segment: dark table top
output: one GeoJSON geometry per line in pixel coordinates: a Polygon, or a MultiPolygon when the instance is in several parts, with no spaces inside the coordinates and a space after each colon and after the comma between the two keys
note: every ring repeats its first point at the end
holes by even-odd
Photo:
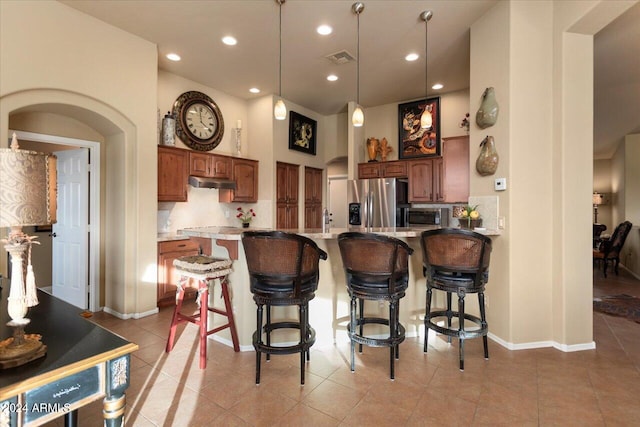
{"type": "MultiPolygon", "coordinates": [[[[32,322],[24,328],[26,334],[36,333],[42,335],[42,341],[47,347],[47,354],[43,357],[18,367],[0,370],[0,401],[38,386],[86,369],[94,365],[137,350],[138,346],[80,316],[81,309],[39,290],[38,297],[40,302],[37,306],[30,308],[27,316],[32,322]]],[[[0,292],[0,341],[12,336],[12,329],[5,324],[10,320],[7,311],[8,285],[5,281],[4,287],[0,292]]]]}

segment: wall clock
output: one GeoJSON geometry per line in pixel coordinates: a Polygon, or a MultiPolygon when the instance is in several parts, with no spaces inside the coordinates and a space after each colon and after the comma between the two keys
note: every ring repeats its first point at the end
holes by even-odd
{"type": "Polygon", "coordinates": [[[176,134],[189,148],[200,151],[211,151],[220,143],[224,133],[224,121],[220,110],[216,103],[206,94],[196,91],[188,91],[179,96],[174,104],[172,113],[176,118],[176,134]]]}

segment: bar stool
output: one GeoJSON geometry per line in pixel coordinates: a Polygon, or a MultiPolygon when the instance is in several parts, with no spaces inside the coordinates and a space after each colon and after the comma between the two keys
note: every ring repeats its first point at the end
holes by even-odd
{"type": "Polygon", "coordinates": [[[338,235],[338,242],[346,275],[347,288],[351,299],[350,322],[347,327],[351,345],[351,372],[355,371],[355,344],[359,343],[359,351],[362,352],[362,344],[377,347],[390,347],[390,379],[395,379],[394,360],[399,358],[399,344],[405,340],[405,329],[399,320],[399,303],[408,286],[408,260],[413,251],[405,242],[391,237],[369,233],[348,232],[338,235]],[[389,318],[387,319],[364,315],[364,300],[389,301],[389,318]],[[389,326],[389,336],[384,338],[375,338],[364,334],[365,324],[377,324],[389,326]],[[359,314],[355,315],[358,307],[359,314]]]}
{"type": "Polygon", "coordinates": [[[199,366],[202,370],[206,368],[207,336],[225,329],[229,327],[235,353],[240,351],[238,338],[229,291],[227,276],[231,271],[232,260],[215,258],[201,255],[185,256],[174,260],[173,264],[181,276],[176,293],[176,302],[165,352],[169,352],[173,349],[177,326],[181,322],[190,322],[199,326],[200,355],[199,366]],[[181,312],[185,291],[189,279],[196,279],[198,283],[198,295],[196,300],[200,312],[193,315],[186,315],[181,312]],[[225,306],[225,310],[209,306],[209,284],[216,279],[220,281],[225,306]],[[208,331],[208,311],[228,317],[228,323],[208,331]]]}
{"type": "Polygon", "coordinates": [[[484,356],[488,360],[488,345],[487,340],[488,326],[486,319],[484,300],[485,285],[488,281],[488,272],[492,243],[489,237],[469,230],[446,228],[437,230],[429,230],[421,233],[421,246],[423,254],[423,270],[427,281],[426,303],[424,352],[427,353],[429,329],[448,336],[450,343],[451,337],[459,338],[459,370],[464,371],[464,339],[483,336],[484,356]],[[465,294],[478,293],[480,317],[465,313],[465,294]],[[431,306],[433,289],[446,292],[447,302],[446,310],[433,311],[431,306]],[[452,311],[452,292],[458,295],[458,311],[452,311]],[[465,319],[474,323],[479,327],[471,330],[465,329],[465,319]],[[435,319],[445,317],[447,321],[447,327],[438,325],[435,319]],[[452,320],[454,316],[458,317],[458,328],[452,327],[452,320]]]}
{"type": "Polygon", "coordinates": [[[253,335],[253,343],[256,353],[256,384],[260,384],[261,354],[265,353],[268,361],[271,354],[287,354],[300,353],[300,367],[301,385],[305,383],[305,358],[309,360],[310,347],[315,343],[315,330],[309,325],[308,302],[315,297],[319,279],[319,259],[326,260],[328,254],[316,246],[315,242],[303,236],[291,233],[279,232],[253,231],[242,233],[242,241],[246,257],[250,280],[250,288],[257,307],[257,319],[256,330],[253,335]],[[271,340],[271,332],[280,329],[299,329],[299,343],[291,345],[272,345],[271,340]],[[271,321],[271,306],[293,306],[298,305],[299,317],[298,321],[271,321]],[[263,311],[266,304],[266,323],[263,322],[263,311]],[[266,342],[262,341],[265,336],[266,342]]]}

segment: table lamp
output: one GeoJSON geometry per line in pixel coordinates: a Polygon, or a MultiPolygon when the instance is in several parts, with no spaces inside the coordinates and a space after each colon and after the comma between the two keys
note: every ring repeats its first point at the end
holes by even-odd
{"type": "Polygon", "coordinates": [[[36,284],[31,263],[31,247],[35,242],[36,236],[28,236],[22,230],[22,226],[46,225],[56,223],[56,165],[57,159],[54,155],[19,149],[16,135],[14,132],[10,149],[0,147],[0,227],[10,227],[8,238],[2,240],[11,256],[11,278],[7,308],[11,320],[6,324],[13,329],[13,336],[0,341],[0,369],[9,368],[22,365],[46,354],[46,346],[41,341],[41,337],[36,334],[25,334],[24,330],[30,321],[26,316],[28,308],[38,304],[36,284]],[[27,272],[25,282],[24,268],[25,254],[28,259],[27,272]]]}
{"type": "Polygon", "coordinates": [[[595,192],[593,194],[592,201],[594,209],[594,223],[598,223],[597,219],[598,213],[598,206],[602,204],[604,204],[604,199],[602,194],[595,192]]]}

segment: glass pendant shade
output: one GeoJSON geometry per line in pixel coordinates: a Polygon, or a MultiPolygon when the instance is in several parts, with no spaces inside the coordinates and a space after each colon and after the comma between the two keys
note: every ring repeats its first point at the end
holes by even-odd
{"type": "Polygon", "coordinates": [[[282,99],[279,99],[276,103],[274,109],[274,113],[275,119],[280,120],[285,120],[287,112],[287,110],[285,104],[282,99]]]}
{"type": "Polygon", "coordinates": [[[358,127],[362,127],[364,123],[364,115],[363,111],[360,106],[357,106],[353,113],[352,118],[352,122],[353,126],[358,127]]]}
{"type": "Polygon", "coordinates": [[[431,128],[433,123],[432,122],[432,116],[429,110],[427,109],[426,108],[421,117],[421,123],[420,121],[421,128],[426,129],[431,128]]]}

